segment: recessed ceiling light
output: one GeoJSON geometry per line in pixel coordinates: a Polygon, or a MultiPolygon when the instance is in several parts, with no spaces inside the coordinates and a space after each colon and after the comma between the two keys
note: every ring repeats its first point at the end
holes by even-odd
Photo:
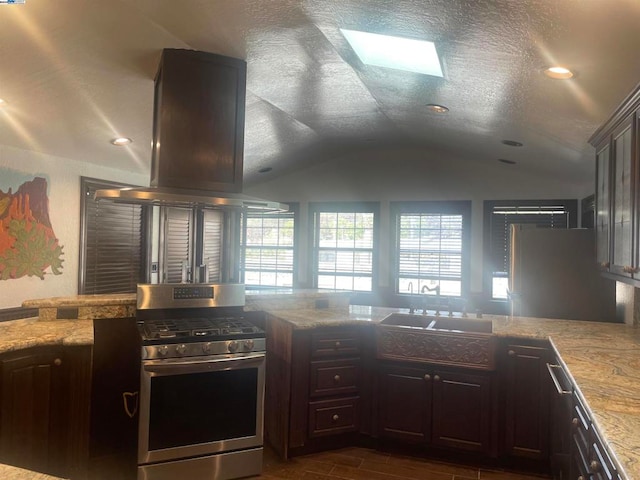
{"type": "Polygon", "coordinates": [[[132,143],[132,139],[127,137],[119,137],[112,139],[111,142],[114,145],[119,146],[123,146],[128,145],[132,143]]]}
{"type": "Polygon", "coordinates": [[[344,36],[363,63],[369,65],[395,69],[440,77],[444,77],[436,49],[433,42],[377,34],[359,31],[340,29],[344,36]]]}
{"type": "Polygon", "coordinates": [[[549,67],[544,70],[544,74],[550,78],[555,79],[571,79],[574,75],[572,71],[564,67],[555,66],[553,67],[549,67]]]}
{"type": "Polygon", "coordinates": [[[258,170],[259,173],[267,173],[271,171],[272,171],[272,167],[265,167],[258,170]]]}
{"type": "Polygon", "coordinates": [[[449,112],[449,108],[445,106],[436,104],[427,104],[426,106],[428,110],[435,113],[442,114],[449,112]]]}
{"type": "Polygon", "coordinates": [[[506,159],[498,159],[498,161],[505,164],[512,165],[516,164],[516,162],[512,160],[506,159]]]}
{"type": "Polygon", "coordinates": [[[510,140],[504,140],[501,142],[505,145],[515,147],[521,147],[524,145],[521,143],[516,141],[510,140]]]}

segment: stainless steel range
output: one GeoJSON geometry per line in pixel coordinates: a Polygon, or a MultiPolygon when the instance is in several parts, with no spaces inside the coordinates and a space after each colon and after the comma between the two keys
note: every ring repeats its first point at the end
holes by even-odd
{"type": "Polygon", "coordinates": [[[138,286],[137,314],[142,340],[142,354],[138,456],[138,479],[153,480],[195,479],[202,480],[225,480],[257,475],[261,472],[263,445],[263,410],[265,370],[265,335],[263,330],[251,322],[244,310],[244,284],[147,284],[138,286]]]}

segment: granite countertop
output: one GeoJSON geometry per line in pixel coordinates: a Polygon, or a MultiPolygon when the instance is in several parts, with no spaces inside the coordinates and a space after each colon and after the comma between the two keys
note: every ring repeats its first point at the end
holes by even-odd
{"type": "Polygon", "coordinates": [[[41,321],[37,318],[30,318],[4,322],[0,322],[0,353],[8,352],[37,346],[56,345],[93,345],[93,322],[84,320],[65,320],[41,321]]]}
{"type": "Polygon", "coordinates": [[[59,477],[56,477],[49,475],[7,465],[0,464],[0,477],[4,480],[63,480],[59,477]]]}
{"type": "Polygon", "coordinates": [[[136,304],[136,293],[126,293],[124,294],[111,294],[89,295],[80,295],[60,297],[53,297],[42,299],[37,299],[27,300],[22,303],[22,307],[27,308],[45,308],[54,307],[77,306],[93,306],[116,305],[123,305],[136,304]]]}

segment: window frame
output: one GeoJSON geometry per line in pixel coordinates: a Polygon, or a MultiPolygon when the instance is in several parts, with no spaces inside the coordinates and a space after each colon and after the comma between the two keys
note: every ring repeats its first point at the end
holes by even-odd
{"type": "Polygon", "coordinates": [[[371,280],[371,291],[349,290],[357,294],[368,294],[377,292],[378,288],[378,265],[379,251],[380,219],[380,202],[311,202],[309,205],[309,215],[310,263],[311,284],[312,288],[318,288],[318,281],[319,241],[318,237],[319,233],[318,225],[320,213],[373,213],[372,265],[371,280]]]}
{"type": "MultiPolygon", "coordinates": [[[[393,287],[393,294],[402,297],[411,296],[410,292],[399,292],[399,261],[400,257],[399,238],[400,216],[404,214],[429,214],[462,215],[462,238],[461,261],[461,293],[460,297],[442,295],[441,297],[457,299],[467,299],[470,293],[471,253],[472,200],[431,200],[427,201],[402,201],[390,202],[390,213],[389,217],[391,238],[390,243],[390,283],[393,287]]],[[[414,296],[421,293],[418,291],[413,291],[414,296]]]]}
{"type": "Polygon", "coordinates": [[[561,206],[569,213],[569,226],[566,228],[576,228],[578,215],[578,199],[531,199],[515,200],[483,200],[483,257],[482,268],[483,310],[488,313],[503,314],[508,314],[509,306],[509,299],[503,299],[493,298],[492,293],[493,289],[492,285],[493,279],[492,245],[493,241],[492,232],[492,217],[494,208],[503,206],[526,207],[538,207],[561,206]]]}
{"type": "Polygon", "coordinates": [[[282,202],[289,206],[288,212],[274,212],[261,214],[267,216],[272,215],[287,214],[292,213],[294,222],[293,235],[294,235],[293,244],[292,284],[291,287],[260,285],[249,285],[245,283],[245,269],[246,239],[246,232],[247,224],[246,220],[251,212],[242,215],[241,228],[240,267],[239,265],[240,277],[240,281],[245,284],[245,288],[252,290],[257,289],[263,290],[276,289],[290,289],[298,288],[299,251],[300,213],[299,203],[295,202],[282,202]]]}

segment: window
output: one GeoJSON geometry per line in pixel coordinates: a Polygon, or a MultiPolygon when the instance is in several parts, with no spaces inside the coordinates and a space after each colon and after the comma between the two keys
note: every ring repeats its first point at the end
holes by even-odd
{"type": "Polygon", "coordinates": [[[509,232],[511,224],[534,224],[542,228],[574,228],[577,224],[577,200],[514,200],[510,201],[484,201],[484,237],[485,253],[484,274],[485,292],[490,292],[490,300],[507,300],[510,254],[510,236],[509,232]]]}
{"type": "Polygon", "coordinates": [[[241,277],[244,284],[251,287],[281,287],[292,288],[295,284],[296,220],[298,216],[298,204],[289,204],[289,211],[285,212],[266,213],[248,212],[243,216],[243,239],[241,277]]]}
{"type": "Polygon", "coordinates": [[[375,203],[323,203],[310,205],[310,216],[313,220],[313,252],[314,286],[318,288],[372,292],[375,275],[375,253],[379,205],[375,203]]]}
{"type": "Polygon", "coordinates": [[[81,182],[81,203],[80,249],[78,290],[80,294],[98,294],[135,292],[137,283],[146,281],[147,275],[146,268],[148,247],[145,233],[148,229],[147,210],[141,206],[94,200],[95,190],[102,189],[128,187],[129,185],[82,177],[81,182]]]}
{"type": "Polygon", "coordinates": [[[207,282],[216,283],[222,281],[222,250],[224,219],[224,214],[220,211],[195,208],[161,207],[160,214],[163,226],[160,233],[160,255],[159,259],[162,283],[179,283],[183,281],[183,275],[188,276],[184,280],[203,283],[207,282]]]}
{"type": "Polygon", "coordinates": [[[441,296],[461,297],[468,292],[471,201],[447,202],[429,201],[431,202],[391,202],[391,218],[394,223],[395,247],[394,273],[396,293],[420,293],[424,287],[434,290],[424,292],[435,296],[435,287],[439,287],[441,296]]]}

